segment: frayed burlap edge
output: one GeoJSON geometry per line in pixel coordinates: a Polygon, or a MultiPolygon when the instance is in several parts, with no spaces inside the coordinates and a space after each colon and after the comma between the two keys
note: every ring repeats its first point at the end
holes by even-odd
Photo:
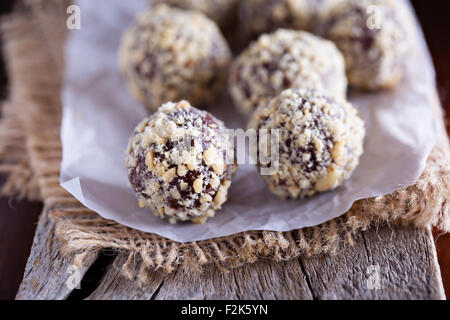
{"type": "MultiPolygon", "coordinates": [[[[171,273],[178,265],[201,271],[203,264],[214,263],[225,272],[231,268],[256,261],[259,257],[267,257],[279,260],[291,259],[300,255],[314,255],[324,253],[335,253],[345,245],[352,245],[354,237],[369,226],[390,223],[410,223],[420,226],[435,225],[445,231],[450,231],[449,219],[450,209],[447,200],[450,194],[450,149],[448,139],[444,132],[428,159],[424,172],[414,185],[385,196],[361,200],[355,203],[349,211],[340,217],[315,227],[287,232],[254,231],[212,240],[187,243],[178,243],[153,234],[144,233],[104,219],[82,205],[59,186],[59,173],[61,157],[61,147],[59,135],[61,116],[60,88],[62,52],[62,44],[46,46],[42,35],[49,30],[60,32],[65,29],[64,19],[51,21],[60,21],[54,28],[40,28],[45,16],[39,1],[32,1],[31,12],[16,14],[2,22],[2,33],[11,82],[11,100],[3,106],[4,116],[0,124],[0,152],[3,172],[10,172],[8,192],[30,196],[40,194],[45,204],[45,211],[56,223],[56,235],[63,243],[63,254],[75,255],[75,261],[80,262],[87,252],[111,249],[128,253],[128,260],[121,266],[125,275],[146,282],[147,270],[156,269],[171,273]],[[36,10],[41,14],[41,19],[34,19],[36,10]]],[[[441,109],[437,100],[430,102],[434,107],[440,124],[443,129],[441,109]]],[[[59,11],[64,16],[65,8],[61,5],[46,10],[59,11]]],[[[54,36],[46,35],[46,39],[63,39],[62,35],[54,36]]]]}

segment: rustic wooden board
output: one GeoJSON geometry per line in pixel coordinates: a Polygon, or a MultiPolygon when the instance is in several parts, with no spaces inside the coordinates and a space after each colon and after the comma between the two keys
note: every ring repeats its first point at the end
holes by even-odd
{"type": "Polygon", "coordinates": [[[308,278],[315,299],[445,299],[440,272],[433,240],[430,230],[425,228],[417,229],[413,227],[386,227],[364,231],[353,247],[347,248],[344,253],[334,256],[327,255],[320,257],[302,259],[305,272],[308,278]]]}
{"type": "Polygon", "coordinates": [[[264,299],[268,300],[279,299],[313,299],[307,284],[306,279],[297,260],[281,262],[276,262],[265,259],[257,262],[251,265],[235,269],[228,273],[224,273],[215,266],[211,265],[206,268],[203,273],[190,272],[186,270],[180,271],[166,278],[155,298],[163,300],[170,299],[230,299],[259,300],[264,299]]]}
{"type": "MultiPolygon", "coordinates": [[[[225,273],[220,270],[214,265],[206,266],[203,272],[179,269],[169,275],[164,275],[158,272],[153,272],[149,274],[150,283],[144,287],[137,282],[126,279],[118,268],[109,268],[99,287],[87,299],[154,299],[159,300],[178,299],[207,300],[224,299],[313,299],[308,287],[305,278],[297,261],[285,262],[277,262],[266,260],[262,260],[250,266],[238,268],[225,273]]],[[[122,263],[127,259],[126,255],[120,255],[116,258],[122,263]]]]}
{"type": "Polygon", "coordinates": [[[85,266],[78,271],[80,275],[95,274],[98,278],[95,288],[84,288],[71,290],[67,283],[69,277],[73,276],[73,270],[68,269],[73,260],[62,258],[58,251],[59,245],[53,233],[54,225],[44,214],[40,219],[24,278],[16,298],[21,299],[62,299],[79,297],[90,299],[285,299],[445,299],[432,234],[427,228],[401,227],[387,227],[365,231],[355,239],[355,245],[344,249],[340,254],[334,256],[306,257],[289,261],[277,262],[266,259],[223,273],[214,265],[207,266],[202,273],[190,270],[179,269],[169,275],[154,270],[148,273],[149,283],[143,287],[137,280],[130,280],[123,275],[119,267],[128,257],[126,253],[119,253],[108,261],[107,270],[92,270],[100,267],[95,263],[100,256],[92,252],[84,258],[85,266]]]}
{"type": "Polygon", "coordinates": [[[154,271],[148,273],[148,283],[144,286],[140,285],[139,281],[132,281],[124,276],[120,267],[116,267],[122,265],[128,260],[128,254],[124,253],[119,253],[116,257],[103,276],[99,285],[87,298],[89,300],[149,300],[153,299],[156,293],[164,281],[167,275],[160,272],[154,271]]]}
{"type": "Polygon", "coordinates": [[[23,279],[18,292],[16,298],[22,300],[37,299],[41,300],[66,299],[71,293],[79,281],[97,258],[97,254],[92,253],[86,255],[84,259],[85,263],[83,267],[78,270],[75,270],[69,266],[73,263],[73,258],[63,258],[59,250],[60,246],[54,235],[54,224],[48,217],[44,210],[39,220],[38,226],[35,234],[31,251],[26,267],[23,279]]]}

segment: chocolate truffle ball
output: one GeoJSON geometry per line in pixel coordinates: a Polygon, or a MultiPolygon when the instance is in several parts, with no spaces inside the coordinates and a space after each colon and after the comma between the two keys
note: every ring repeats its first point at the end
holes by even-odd
{"type": "Polygon", "coordinates": [[[245,114],[250,115],[259,104],[264,104],[285,89],[293,87],[307,87],[325,90],[334,96],[341,98],[346,97],[347,83],[345,72],[344,59],[333,43],[319,38],[307,32],[281,29],[273,33],[260,36],[258,40],[250,45],[237,59],[233,64],[229,79],[230,91],[236,106],[245,114]]]}
{"type": "Polygon", "coordinates": [[[260,34],[272,32],[280,28],[296,29],[303,30],[311,30],[318,13],[327,8],[330,4],[340,0],[246,0],[241,2],[239,9],[239,21],[247,40],[255,40],[260,34]]]}
{"type": "Polygon", "coordinates": [[[235,21],[237,14],[237,9],[239,0],[152,0],[151,3],[154,4],[161,4],[161,3],[176,7],[181,9],[194,10],[200,11],[216,22],[220,26],[223,28],[227,28],[229,26],[230,22],[235,21]]]}
{"type": "Polygon", "coordinates": [[[119,55],[120,67],[131,93],[148,108],[153,111],[165,102],[186,99],[201,107],[211,103],[222,90],[226,77],[226,70],[231,59],[230,49],[214,22],[199,12],[176,9],[163,5],[159,5],[139,14],[133,23],[123,34],[119,55]]]}
{"type": "Polygon", "coordinates": [[[403,68],[402,63],[408,53],[409,43],[409,35],[414,29],[411,17],[402,0],[347,0],[339,2],[321,16],[317,29],[317,33],[334,42],[343,54],[345,59],[349,84],[357,88],[372,90],[396,87],[403,75],[403,68]]]}
{"type": "Polygon", "coordinates": [[[205,111],[201,111],[193,107],[186,100],[176,103],[169,102],[160,107],[157,112],[142,121],[136,128],[128,143],[126,162],[129,179],[139,201],[139,207],[148,207],[158,216],[168,219],[170,223],[190,220],[197,223],[203,223],[210,217],[214,216],[216,210],[220,209],[226,200],[232,177],[237,169],[236,164],[226,164],[226,129],[223,123],[205,111]]]}
{"type": "MultiPolygon", "coordinates": [[[[337,100],[321,92],[308,89],[287,89],[276,97],[267,105],[260,106],[253,115],[249,127],[257,130],[266,129],[270,132],[275,129],[279,129],[279,164],[278,171],[271,175],[263,176],[273,193],[282,198],[296,198],[314,195],[316,193],[333,189],[342,184],[345,179],[349,178],[359,162],[359,158],[363,152],[363,141],[365,134],[364,123],[353,106],[343,100],[337,100]]],[[[264,135],[260,135],[259,148],[268,148],[269,139],[264,135]]]]}

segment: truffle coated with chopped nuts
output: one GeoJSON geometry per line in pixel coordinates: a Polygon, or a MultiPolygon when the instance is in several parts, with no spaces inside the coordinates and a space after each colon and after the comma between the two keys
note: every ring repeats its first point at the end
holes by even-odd
{"type": "MultiPolygon", "coordinates": [[[[255,112],[249,125],[250,128],[271,130],[279,129],[279,168],[274,174],[263,176],[273,193],[282,198],[298,198],[313,195],[317,193],[333,189],[342,184],[345,179],[349,178],[359,162],[360,157],[363,152],[363,143],[365,132],[363,120],[359,117],[355,108],[343,100],[338,100],[318,91],[307,89],[294,90],[290,89],[284,91],[265,105],[260,106],[255,112]]],[[[269,148],[268,138],[261,134],[258,148],[269,148]]]]}
{"type": "Polygon", "coordinates": [[[307,30],[311,30],[319,13],[327,8],[333,3],[340,0],[246,0],[241,2],[239,9],[239,21],[242,26],[244,35],[247,40],[251,40],[256,39],[260,34],[272,32],[280,28],[307,30]]]}
{"type": "Polygon", "coordinates": [[[156,215],[167,219],[172,223],[189,220],[199,223],[203,223],[219,209],[227,199],[228,189],[231,183],[231,179],[237,168],[236,164],[226,165],[226,129],[223,123],[205,111],[201,111],[193,107],[186,100],[176,103],[169,102],[160,107],[157,112],[145,119],[138,125],[129,141],[126,158],[129,180],[137,196],[140,206],[150,208],[156,215]]]}
{"type": "Polygon", "coordinates": [[[306,87],[324,90],[341,99],[346,96],[347,84],[344,61],[343,57],[332,42],[319,38],[307,32],[281,29],[273,33],[260,36],[258,40],[250,45],[234,62],[230,74],[229,83],[230,91],[236,106],[243,113],[249,115],[254,111],[259,104],[264,104],[282,91],[289,88],[306,87]]]}
{"type": "Polygon", "coordinates": [[[249,40],[253,40],[263,33],[270,33],[280,28],[297,29],[306,29],[309,24],[310,10],[309,12],[308,0],[246,0],[241,3],[239,10],[239,20],[246,38],[249,40]]]}
{"type": "Polygon", "coordinates": [[[326,38],[334,42],[343,54],[345,59],[349,84],[357,88],[371,90],[395,88],[403,76],[403,62],[408,54],[411,34],[415,29],[410,14],[403,1],[395,0],[346,0],[338,2],[323,13],[318,21],[316,32],[326,38]]]}
{"type": "Polygon", "coordinates": [[[151,4],[165,4],[176,7],[182,9],[199,11],[203,13],[216,22],[221,28],[226,29],[231,22],[235,21],[237,14],[237,8],[240,0],[151,0],[151,4]]]}
{"type": "Polygon", "coordinates": [[[226,81],[226,73],[231,57],[230,49],[215,23],[200,12],[176,9],[163,5],[158,5],[144,12],[139,13],[132,24],[123,34],[119,54],[119,64],[126,83],[133,96],[153,111],[165,102],[186,99],[198,106],[203,107],[213,101],[216,96],[220,94],[226,81]]]}

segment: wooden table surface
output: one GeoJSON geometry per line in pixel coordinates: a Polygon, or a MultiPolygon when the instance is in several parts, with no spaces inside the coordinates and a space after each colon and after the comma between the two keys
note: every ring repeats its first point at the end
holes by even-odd
{"type": "MultiPolygon", "coordinates": [[[[357,240],[355,246],[334,257],[327,256],[311,258],[302,258],[280,263],[266,260],[223,274],[213,266],[208,267],[203,274],[189,273],[179,270],[168,276],[153,271],[150,284],[144,288],[138,287],[136,283],[125,279],[114,266],[125,259],[125,255],[105,252],[97,256],[90,257],[91,264],[86,268],[80,290],[72,290],[63,285],[70,274],[66,271],[69,261],[61,258],[52,242],[52,223],[43,216],[36,231],[37,222],[42,208],[41,203],[0,198],[0,299],[14,299],[21,281],[35,233],[35,248],[28,264],[18,298],[80,299],[131,298],[152,299],[185,298],[203,299],[208,298],[256,299],[267,298],[318,299],[392,298],[443,299],[442,284],[437,266],[433,239],[430,230],[398,227],[364,231],[357,240]]],[[[447,17],[449,2],[417,0],[413,1],[424,29],[437,70],[438,87],[445,110],[450,110],[450,98],[448,94],[450,87],[450,21],[447,17]]],[[[448,235],[441,235],[437,241],[442,273],[447,286],[450,270],[450,240],[448,235]]],[[[7,94],[7,81],[3,63],[0,63],[0,96],[3,100],[7,94]]],[[[1,0],[0,12],[8,12],[12,1],[1,0]]]]}

